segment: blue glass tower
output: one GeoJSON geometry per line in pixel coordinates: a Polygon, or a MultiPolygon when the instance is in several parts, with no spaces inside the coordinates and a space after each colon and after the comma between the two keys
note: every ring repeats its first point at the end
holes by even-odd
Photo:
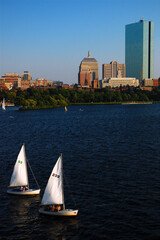
{"type": "Polygon", "coordinates": [[[154,55],[153,50],[154,52],[154,24],[152,21],[148,21],[140,20],[139,22],[131,24],[125,26],[125,55],[126,73],[126,77],[134,77],[140,80],[140,81],[146,78],[153,78],[154,71],[153,67],[154,55]]]}

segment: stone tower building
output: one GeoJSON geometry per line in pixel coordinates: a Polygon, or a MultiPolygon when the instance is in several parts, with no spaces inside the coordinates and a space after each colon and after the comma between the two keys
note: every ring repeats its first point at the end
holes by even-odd
{"type": "Polygon", "coordinates": [[[98,63],[96,59],[91,57],[90,55],[90,51],[88,51],[88,57],[86,57],[82,60],[80,65],[79,68],[78,79],[78,83],[83,87],[99,88],[99,68],[98,63]]]}

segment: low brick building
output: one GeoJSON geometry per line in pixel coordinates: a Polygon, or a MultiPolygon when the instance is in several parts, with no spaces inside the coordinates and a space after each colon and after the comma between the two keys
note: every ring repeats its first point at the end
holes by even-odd
{"type": "Polygon", "coordinates": [[[146,87],[159,87],[160,85],[160,80],[158,79],[154,79],[150,78],[152,79],[144,79],[143,82],[143,86],[146,87]]]}
{"type": "Polygon", "coordinates": [[[100,87],[103,88],[108,87],[112,88],[121,87],[129,86],[138,87],[139,85],[139,80],[135,78],[110,78],[108,79],[104,79],[100,81],[100,87]]]}
{"type": "Polygon", "coordinates": [[[29,88],[30,86],[30,81],[28,80],[21,80],[21,87],[19,87],[23,90],[25,90],[29,88]]]}
{"type": "Polygon", "coordinates": [[[16,73],[8,73],[3,76],[2,77],[0,80],[2,85],[4,79],[4,83],[8,83],[13,84],[11,85],[15,88],[17,88],[21,87],[21,77],[16,73]]]}
{"type": "Polygon", "coordinates": [[[39,78],[35,80],[35,86],[38,87],[46,87],[47,85],[47,79],[41,78],[39,78]]]}

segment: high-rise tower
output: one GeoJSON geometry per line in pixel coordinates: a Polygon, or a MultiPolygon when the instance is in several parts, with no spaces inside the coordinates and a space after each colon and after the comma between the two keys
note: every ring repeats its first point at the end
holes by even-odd
{"type": "Polygon", "coordinates": [[[123,79],[126,75],[126,71],[125,64],[120,64],[116,61],[115,60],[113,61],[109,64],[102,64],[102,79],[107,78],[112,78],[123,77],[123,79]]]}
{"type": "Polygon", "coordinates": [[[96,59],[90,56],[90,51],[88,51],[88,57],[83,58],[79,67],[78,79],[78,83],[83,87],[88,86],[88,87],[97,88],[99,87],[99,78],[98,63],[96,59]]]}
{"type": "Polygon", "coordinates": [[[31,74],[27,71],[23,71],[25,72],[21,75],[22,80],[32,80],[31,74]]]}
{"type": "Polygon", "coordinates": [[[134,77],[140,80],[140,81],[146,78],[153,78],[154,72],[153,66],[154,56],[153,50],[154,48],[154,24],[152,21],[148,21],[140,20],[139,22],[131,24],[125,26],[125,55],[126,73],[126,77],[134,77]]]}

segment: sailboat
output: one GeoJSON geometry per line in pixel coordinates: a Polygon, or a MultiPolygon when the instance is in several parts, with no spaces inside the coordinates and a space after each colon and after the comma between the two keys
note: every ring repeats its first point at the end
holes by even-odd
{"type": "Polygon", "coordinates": [[[66,105],[65,108],[65,112],[67,112],[68,111],[66,105]]]}
{"type": "Polygon", "coordinates": [[[5,111],[6,110],[5,103],[5,99],[3,98],[2,106],[2,110],[5,111]]]}
{"type": "Polygon", "coordinates": [[[65,208],[64,196],[63,177],[63,172],[62,157],[62,153],[61,155],[58,159],[52,171],[50,176],[41,202],[41,206],[39,210],[40,213],[48,215],[57,216],[75,216],[78,214],[78,210],[68,209],[65,208]],[[60,205],[63,205],[63,207],[64,208],[56,210],[56,205],[60,208],[60,205]]]}
{"type": "Polygon", "coordinates": [[[23,144],[17,158],[13,171],[10,182],[9,188],[7,191],[7,193],[15,195],[36,195],[40,194],[40,189],[29,163],[26,158],[25,149],[25,145],[23,144]],[[34,177],[38,187],[38,189],[30,189],[29,186],[28,176],[27,167],[27,162],[34,177]]]}

